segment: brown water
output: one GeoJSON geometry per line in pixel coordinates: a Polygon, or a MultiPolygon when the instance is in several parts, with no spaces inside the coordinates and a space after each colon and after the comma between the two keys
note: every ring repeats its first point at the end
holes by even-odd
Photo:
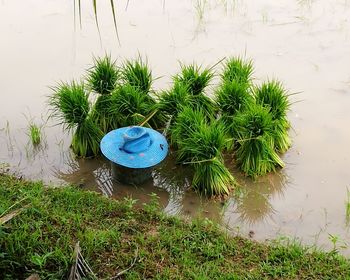
{"type": "MultiPolygon", "coordinates": [[[[338,246],[350,242],[349,226],[345,222],[345,209],[346,191],[350,184],[350,69],[350,0],[298,0],[224,1],[176,1],[148,0],[130,1],[126,11],[126,1],[117,1],[117,17],[121,46],[118,45],[108,1],[98,1],[101,42],[96,28],[91,1],[82,1],[82,29],[74,28],[73,1],[21,0],[1,0],[0,5],[0,105],[0,162],[10,163],[10,169],[30,178],[62,183],[75,182],[83,188],[97,190],[117,198],[130,196],[142,202],[148,201],[150,192],[157,193],[166,212],[194,217],[200,215],[218,220],[231,231],[262,240],[283,236],[300,238],[304,243],[317,245],[328,249],[333,247],[328,234],[339,236],[338,246]],[[137,189],[111,183],[109,165],[104,159],[75,161],[69,150],[70,136],[63,133],[61,128],[46,122],[47,115],[46,96],[50,94],[48,87],[60,80],[64,81],[81,77],[91,61],[91,55],[101,55],[106,52],[119,59],[132,58],[139,53],[147,56],[155,77],[163,76],[154,83],[156,89],[169,87],[170,77],[179,70],[179,61],[212,65],[223,57],[245,54],[253,59],[256,67],[255,76],[257,81],[275,77],[281,79],[292,92],[302,92],[293,99],[294,103],[289,116],[294,129],[290,132],[294,146],[283,156],[287,167],[278,174],[272,174],[253,182],[234,171],[242,187],[239,193],[225,202],[209,201],[186,189],[190,183],[182,174],[188,171],[174,167],[171,157],[154,174],[154,181],[137,189]],[[29,142],[27,134],[28,123],[31,119],[42,126],[45,142],[40,148],[34,149],[29,142]]],[[[350,254],[348,248],[340,250],[345,254],[350,254]]]]}

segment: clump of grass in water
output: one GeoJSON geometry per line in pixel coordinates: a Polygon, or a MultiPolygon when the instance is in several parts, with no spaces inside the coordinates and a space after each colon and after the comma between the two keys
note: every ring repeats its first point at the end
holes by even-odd
{"type": "MultiPolygon", "coordinates": [[[[234,118],[238,113],[243,111],[247,109],[250,105],[254,103],[254,98],[250,93],[249,89],[246,84],[242,84],[234,80],[233,81],[225,80],[217,91],[216,93],[217,99],[217,103],[221,113],[221,118],[224,123],[229,127],[234,120],[234,118]]],[[[233,134],[231,131],[231,135],[234,136],[233,134]]]]}
{"type": "Polygon", "coordinates": [[[99,143],[103,136],[102,132],[91,119],[89,116],[90,106],[88,98],[89,98],[89,94],[85,90],[84,84],[80,84],[73,81],[70,84],[66,83],[62,83],[53,88],[54,94],[50,97],[49,102],[52,112],[51,117],[55,118],[63,125],[64,129],[70,131],[75,130],[73,134],[72,145],[73,152],[78,156],[85,157],[96,156],[99,152],[99,143]]]}
{"type": "Polygon", "coordinates": [[[227,60],[224,66],[223,72],[221,75],[221,80],[224,81],[235,81],[238,83],[242,85],[246,85],[248,87],[251,85],[252,81],[252,77],[254,70],[253,64],[251,60],[245,60],[241,57],[232,57],[227,60]]]}
{"type": "Polygon", "coordinates": [[[88,71],[88,75],[87,79],[88,83],[92,90],[101,95],[108,94],[114,89],[118,81],[120,75],[115,62],[111,60],[111,57],[106,55],[105,57],[101,58],[94,58],[94,64],[88,71]]]}
{"type": "Polygon", "coordinates": [[[284,152],[288,150],[291,145],[291,141],[287,131],[290,126],[290,124],[287,118],[287,112],[290,107],[290,103],[288,99],[288,95],[282,84],[278,80],[274,80],[263,83],[261,86],[255,88],[254,91],[256,102],[258,104],[260,104],[268,109],[272,117],[273,123],[274,121],[275,138],[274,140],[276,149],[280,152],[284,152]]]}
{"type": "Polygon", "coordinates": [[[238,136],[238,147],[235,153],[237,165],[246,175],[254,177],[263,175],[276,169],[276,167],[283,167],[284,163],[283,162],[275,151],[274,146],[274,141],[276,133],[271,115],[267,109],[260,105],[256,105],[252,105],[246,110],[237,115],[233,128],[238,136]]]}
{"type": "Polygon", "coordinates": [[[87,79],[89,87],[95,92],[99,94],[97,98],[93,109],[92,110],[92,118],[97,125],[105,133],[106,133],[114,128],[108,116],[108,109],[110,105],[110,94],[116,86],[120,77],[120,74],[117,68],[115,61],[112,61],[110,56],[106,56],[102,58],[94,58],[94,65],[88,71],[88,75],[87,79]]]}
{"type": "MultiPolygon", "coordinates": [[[[125,126],[136,125],[142,122],[157,109],[155,100],[151,96],[147,95],[142,92],[137,88],[129,84],[128,84],[117,87],[112,93],[108,110],[108,114],[115,127],[120,127],[125,126]]],[[[148,120],[148,125],[154,128],[158,128],[163,126],[165,122],[164,117],[162,113],[157,111],[153,117],[148,120]]]]}
{"type": "Polygon", "coordinates": [[[30,123],[28,128],[29,132],[28,134],[31,142],[34,147],[39,145],[41,142],[41,130],[39,126],[38,126],[34,123],[30,123]]]}
{"type": "Polygon", "coordinates": [[[202,110],[207,118],[211,118],[215,114],[216,108],[214,102],[209,97],[205,95],[205,90],[208,86],[214,75],[211,71],[211,68],[207,68],[202,71],[201,67],[195,64],[189,65],[181,65],[181,73],[177,74],[174,78],[174,87],[179,86],[186,87],[191,99],[190,106],[195,110],[202,110]]]}
{"type": "Polygon", "coordinates": [[[128,84],[136,88],[143,93],[147,94],[150,92],[151,88],[153,82],[152,73],[147,63],[142,60],[141,57],[136,58],[138,59],[132,60],[128,60],[123,64],[122,71],[122,79],[124,83],[124,84],[128,84]]]}
{"type": "Polygon", "coordinates": [[[345,217],[346,219],[346,225],[349,225],[350,223],[350,192],[348,188],[347,189],[347,199],[345,203],[346,209],[345,217]]]}
{"type": "Polygon", "coordinates": [[[224,164],[222,153],[226,145],[227,140],[225,136],[224,128],[217,122],[206,123],[204,113],[200,111],[194,111],[190,108],[185,108],[178,116],[172,132],[172,141],[177,144],[176,156],[178,161],[186,164],[190,164],[194,169],[194,173],[192,186],[200,192],[209,195],[221,195],[228,194],[230,188],[234,183],[234,179],[224,164]]]}
{"type": "Polygon", "coordinates": [[[192,100],[191,97],[188,92],[187,86],[180,83],[175,83],[172,89],[168,91],[164,91],[160,96],[158,106],[159,110],[163,111],[167,116],[173,120],[174,120],[183,109],[186,106],[193,107],[191,104],[192,100]]]}

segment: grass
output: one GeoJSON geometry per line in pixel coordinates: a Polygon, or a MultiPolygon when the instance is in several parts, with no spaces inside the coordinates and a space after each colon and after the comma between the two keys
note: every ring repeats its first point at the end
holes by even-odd
{"type": "Polygon", "coordinates": [[[289,122],[287,119],[287,112],[290,107],[290,103],[288,99],[288,95],[281,82],[276,80],[272,80],[263,83],[262,85],[255,88],[254,93],[257,104],[260,104],[268,109],[270,113],[275,124],[274,125],[276,131],[275,136],[276,134],[275,140],[274,138],[276,149],[280,152],[286,152],[291,145],[291,141],[288,135],[288,131],[287,131],[290,126],[289,122]]]}
{"type": "Polygon", "coordinates": [[[41,136],[41,130],[39,126],[34,123],[30,123],[29,126],[28,130],[29,130],[28,134],[31,142],[34,147],[39,145],[41,142],[42,137],[41,136]]]}
{"type": "Polygon", "coordinates": [[[208,86],[214,75],[213,74],[210,69],[206,69],[202,70],[201,67],[195,64],[191,64],[189,65],[181,65],[181,73],[177,74],[174,78],[174,83],[179,83],[186,86],[188,90],[191,95],[197,96],[204,93],[205,88],[208,86]]]}
{"type": "Polygon", "coordinates": [[[89,157],[96,156],[99,152],[99,143],[103,136],[103,133],[97,125],[93,122],[89,116],[90,109],[89,96],[85,89],[84,84],[79,84],[75,82],[69,83],[62,83],[53,89],[54,93],[49,97],[49,104],[52,111],[51,118],[56,118],[60,124],[62,124],[65,130],[73,131],[72,146],[73,152],[79,157],[89,157]]]}
{"type": "Polygon", "coordinates": [[[194,170],[194,174],[192,182],[192,187],[201,193],[209,196],[216,195],[226,195],[235,183],[235,181],[229,170],[225,166],[223,160],[223,152],[227,144],[226,134],[223,126],[218,122],[214,120],[210,122],[206,122],[204,113],[201,111],[195,111],[187,107],[179,114],[171,131],[172,144],[176,143],[176,160],[185,164],[190,164],[194,170]]]}
{"type": "Polygon", "coordinates": [[[238,167],[248,176],[257,177],[276,170],[276,167],[283,167],[284,163],[283,162],[275,151],[274,146],[274,141],[276,132],[274,126],[271,115],[267,109],[263,106],[254,104],[250,106],[250,108],[236,116],[235,122],[232,129],[235,130],[235,134],[238,135],[238,147],[235,152],[235,156],[238,167]]]}
{"type": "MultiPolygon", "coordinates": [[[[150,115],[157,109],[156,102],[151,96],[144,93],[140,91],[140,89],[129,84],[128,84],[117,87],[112,94],[108,110],[109,117],[115,120],[114,127],[121,127],[133,125],[136,125],[143,122],[150,115]]],[[[158,112],[145,124],[156,129],[156,128],[163,127],[165,122],[164,117],[162,112],[158,112]]]]}
{"type": "Polygon", "coordinates": [[[248,87],[251,85],[252,81],[252,76],[254,72],[253,62],[250,60],[246,60],[241,57],[233,57],[228,59],[225,63],[223,71],[221,75],[221,79],[223,82],[226,81],[235,81],[240,84],[242,85],[246,85],[248,87]]]}
{"type": "Polygon", "coordinates": [[[122,67],[122,79],[124,84],[128,84],[134,87],[144,94],[148,94],[150,92],[151,88],[153,82],[152,73],[147,63],[147,61],[143,61],[140,55],[137,59],[133,60],[126,60],[122,67]]]}
{"type": "Polygon", "coordinates": [[[167,217],[158,207],[154,200],[140,208],[133,206],[135,201],[128,199],[117,201],[106,198],[95,193],[78,190],[73,187],[55,188],[44,188],[41,182],[27,182],[5,175],[0,175],[0,218],[16,209],[23,209],[19,214],[0,226],[0,278],[5,280],[10,279],[24,279],[32,273],[38,273],[41,279],[66,279],[69,272],[74,246],[79,241],[85,259],[99,279],[108,279],[125,269],[131,267],[121,277],[125,279],[279,279],[347,279],[350,274],[350,261],[334,252],[324,252],[306,248],[295,242],[283,244],[277,241],[269,244],[259,243],[236,236],[230,237],[219,229],[217,225],[208,220],[196,220],[190,223],[182,221],[176,217],[167,217]]]}
{"type": "Polygon", "coordinates": [[[89,85],[92,90],[99,94],[103,95],[111,93],[115,87],[120,77],[120,75],[116,65],[116,61],[112,61],[111,57],[106,55],[102,58],[94,58],[94,64],[87,72],[87,80],[89,85]]]}
{"type": "Polygon", "coordinates": [[[345,202],[345,207],[346,209],[345,214],[346,224],[349,225],[350,223],[350,192],[348,188],[347,189],[347,198],[345,202]]]}

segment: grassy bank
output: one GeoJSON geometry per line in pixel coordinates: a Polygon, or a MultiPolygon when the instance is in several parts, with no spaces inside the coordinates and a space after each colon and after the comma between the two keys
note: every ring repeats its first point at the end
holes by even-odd
{"type": "Polygon", "coordinates": [[[151,203],[140,209],[134,208],[132,200],[113,201],[95,193],[82,191],[69,187],[58,189],[44,189],[42,184],[37,182],[27,182],[5,175],[0,175],[0,218],[20,207],[26,207],[17,216],[0,226],[0,279],[23,279],[36,271],[42,279],[66,279],[69,272],[75,242],[80,241],[83,256],[99,278],[107,279],[128,268],[118,279],[143,279],[147,278],[162,279],[350,279],[350,261],[334,253],[317,252],[304,249],[294,244],[287,246],[277,245],[269,246],[238,237],[231,238],[224,234],[214,225],[207,221],[196,221],[190,224],[175,218],[167,217],[159,211],[156,203],[151,203]]]}

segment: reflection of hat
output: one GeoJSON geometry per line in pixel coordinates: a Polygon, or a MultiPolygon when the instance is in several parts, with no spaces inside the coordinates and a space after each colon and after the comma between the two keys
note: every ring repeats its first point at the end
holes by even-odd
{"type": "Polygon", "coordinates": [[[110,132],[104,136],[100,144],[101,150],[105,157],[111,161],[119,165],[130,168],[146,168],[151,167],[161,162],[166,156],[168,152],[168,144],[164,136],[155,130],[138,126],[133,126],[116,129],[110,132]]]}

